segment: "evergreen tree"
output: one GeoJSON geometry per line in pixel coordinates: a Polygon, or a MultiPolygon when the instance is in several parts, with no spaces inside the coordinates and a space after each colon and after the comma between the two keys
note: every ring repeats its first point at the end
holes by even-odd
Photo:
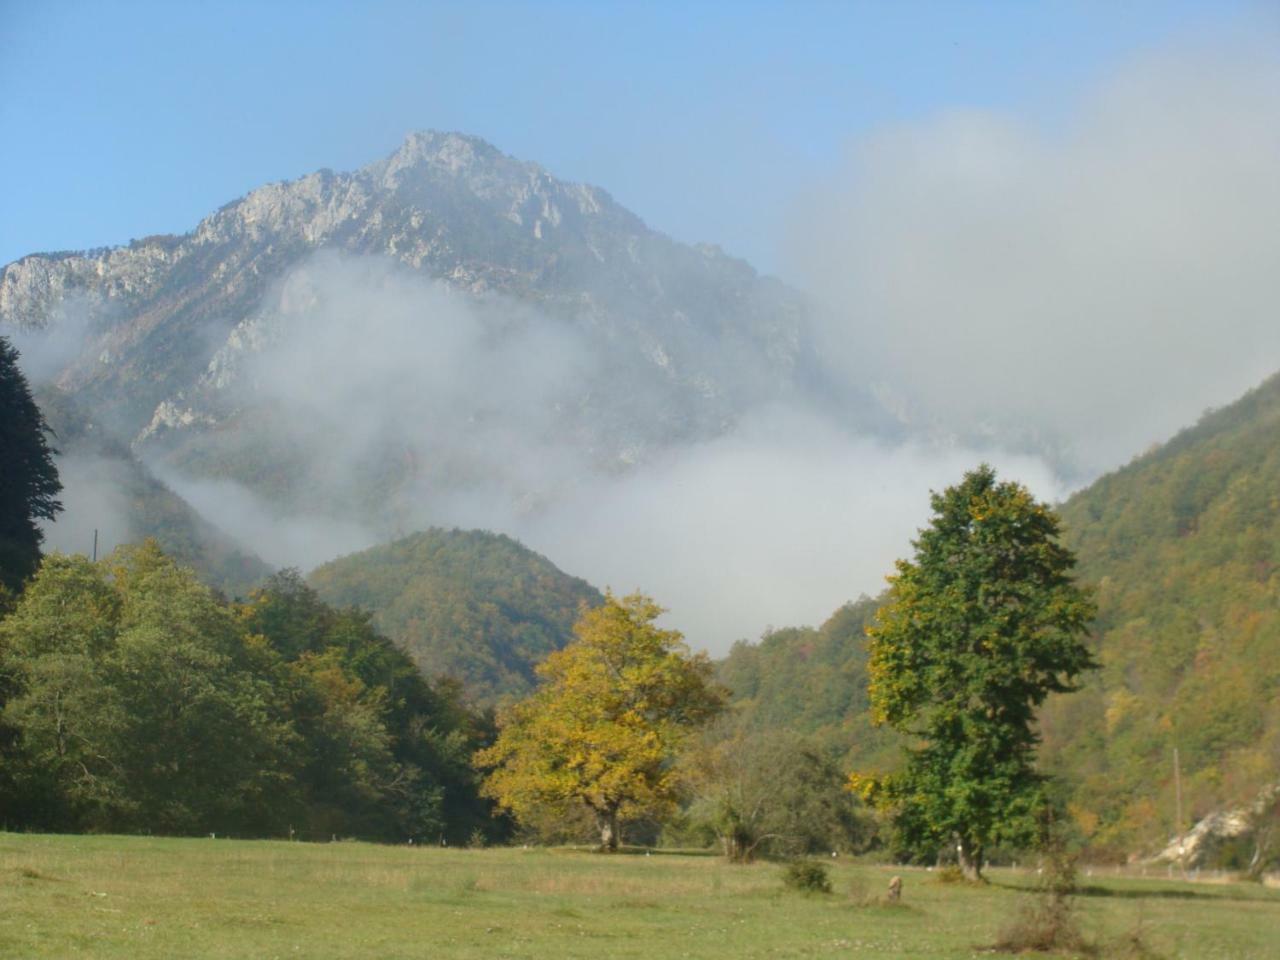
{"type": "Polygon", "coordinates": [[[1035,771],[1035,711],[1049,693],[1073,690],[1075,678],[1095,665],[1082,640],[1095,613],[1091,596],[1073,582],[1074,556],[1057,542],[1060,528],[1055,514],[1017,483],[998,483],[993,470],[985,465],[965,475],[962,483],[932,497],[933,519],[915,542],[915,560],[898,562],[887,600],[869,629],[871,696],[875,719],[921,739],[921,745],[907,750],[903,770],[882,779],[852,778],[866,797],[892,810],[900,842],[913,853],[932,853],[954,843],[962,870],[971,880],[979,877],[985,848],[994,843],[1021,845],[1034,839],[1037,814],[1046,802],[1043,777],[1035,771]]]}
{"type": "Polygon", "coordinates": [[[62,509],[57,497],[61,486],[46,437],[50,431],[41,412],[33,400],[29,386],[18,365],[18,351],[4,338],[0,336],[0,590],[17,592],[38,566],[43,535],[38,525],[38,520],[51,520],[62,509]]]}

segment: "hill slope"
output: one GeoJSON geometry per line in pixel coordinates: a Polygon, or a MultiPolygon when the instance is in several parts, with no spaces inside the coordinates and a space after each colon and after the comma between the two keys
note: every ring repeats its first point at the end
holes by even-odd
{"type": "Polygon", "coordinates": [[[1076,786],[1077,816],[1099,844],[1158,846],[1175,832],[1172,749],[1179,748],[1187,816],[1199,817],[1217,806],[1246,799],[1264,782],[1280,780],[1280,378],[1278,374],[1233,404],[1208,415],[1168,443],[1076,494],[1062,508],[1067,543],[1078,553],[1080,577],[1099,586],[1098,653],[1103,666],[1082,693],[1049,702],[1043,716],[1046,766],[1068,773],[1076,786]]]}
{"type": "MultiPolygon", "coordinates": [[[[1065,543],[1078,553],[1080,580],[1097,586],[1099,607],[1095,645],[1102,668],[1088,677],[1083,691],[1050,699],[1042,713],[1042,767],[1064,778],[1075,817],[1096,849],[1124,853],[1159,850],[1175,831],[1172,750],[1179,747],[1187,822],[1216,808],[1250,799],[1263,783],[1280,781],[1280,374],[1233,404],[1077,494],[1061,507],[1065,543]]],[[[815,735],[852,768],[878,768],[893,762],[893,736],[869,726],[863,629],[874,615],[875,601],[864,600],[843,609],[822,627],[775,631],[758,644],[738,644],[718,668],[751,725],[783,727],[815,735]]]]}
{"type": "Polygon", "coordinates": [[[373,612],[375,625],[410,654],[427,676],[448,675],[459,679],[479,704],[491,704],[505,695],[522,695],[532,688],[534,664],[569,641],[581,606],[601,603],[601,594],[584,581],[564,574],[549,561],[508,537],[484,532],[433,529],[327,563],[310,574],[309,581],[325,601],[338,606],[357,605],[373,612]]]}
{"type": "Polygon", "coordinates": [[[784,729],[804,734],[851,768],[892,764],[898,737],[890,730],[873,728],[868,712],[865,629],[873,619],[879,602],[865,597],[838,610],[820,627],[783,628],[770,632],[757,643],[738,642],[717,665],[717,678],[731,690],[733,703],[748,730],[784,729]]]}
{"type": "Polygon", "coordinates": [[[115,544],[152,538],[173,558],[196,571],[204,582],[232,596],[244,596],[272,572],[272,568],[216,527],[158,479],[125,445],[111,438],[69,396],[53,387],[39,389],[38,401],[55,436],[56,461],[64,487],[62,498],[66,510],[48,530],[46,548],[59,548],[69,552],[90,553],[95,530],[100,533],[99,553],[104,555],[115,544]]]}

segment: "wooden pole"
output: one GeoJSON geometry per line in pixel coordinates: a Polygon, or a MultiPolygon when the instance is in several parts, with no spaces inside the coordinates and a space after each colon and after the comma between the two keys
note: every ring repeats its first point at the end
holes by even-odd
{"type": "Polygon", "coordinates": [[[1179,752],[1175,745],[1173,752],[1175,786],[1176,820],[1175,827],[1178,838],[1178,865],[1185,879],[1186,874],[1185,865],[1185,833],[1183,827],[1182,793],[1181,786],[1179,752]]]}

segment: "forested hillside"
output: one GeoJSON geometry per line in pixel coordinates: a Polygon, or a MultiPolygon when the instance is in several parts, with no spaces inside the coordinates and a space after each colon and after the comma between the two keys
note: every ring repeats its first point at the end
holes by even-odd
{"type": "Polygon", "coordinates": [[[865,597],[838,610],[821,627],[782,628],[769,633],[757,643],[738,642],[718,667],[718,677],[731,691],[744,728],[756,732],[783,729],[801,733],[851,767],[892,763],[899,738],[892,731],[873,727],[868,712],[865,630],[873,618],[879,601],[865,597]]]}
{"type": "MultiPolygon", "coordinates": [[[[1076,495],[1061,507],[1065,543],[1078,554],[1080,581],[1096,586],[1099,614],[1093,643],[1101,666],[1077,693],[1051,698],[1042,713],[1042,768],[1063,775],[1076,821],[1096,851],[1120,855],[1159,848],[1176,832],[1172,749],[1179,747],[1187,821],[1252,798],[1262,784],[1280,780],[1280,386],[1279,375],[1225,409],[1209,414],[1196,426],[1076,495]]],[[[840,610],[823,627],[775,630],[756,644],[738,643],[718,668],[748,723],[758,729],[785,728],[813,735],[852,769],[882,768],[893,762],[892,735],[869,725],[863,629],[875,614],[876,601],[864,599],[840,610]]]]}
{"type": "Polygon", "coordinates": [[[1078,553],[1080,577],[1098,585],[1098,656],[1103,666],[1081,693],[1049,702],[1043,716],[1046,766],[1070,774],[1078,819],[1095,844],[1123,849],[1161,844],[1174,832],[1173,748],[1179,748],[1187,817],[1200,816],[1221,805],[1250,799],[1262,783],[1280,780],[1280,461],[1280,376],[1276,376],[1228,407],[1205,416],[1198,425],[1071,498],[1062,508],[1067,543],[1078,553]]]}
{"type": "Polygon", "coordinates": [[[507,694],[523,695],[531,689],[535,664],[568,641],[582,605],[595,606],[603,600],[599,592],[586,582],[561,572],[553,563],[510,538],[488,532],[433,529],[327,563],[310,574],[310,582],[325,600],[337,606],[357,606],[374,612],[374,624],[407,651],[428,677],[447,675],[458,679],[477,703],[490,704],[507,694]]]}

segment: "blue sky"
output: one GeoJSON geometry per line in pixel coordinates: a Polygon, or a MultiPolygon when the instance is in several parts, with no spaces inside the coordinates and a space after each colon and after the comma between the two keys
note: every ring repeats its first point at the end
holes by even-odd
{"type": "Polygon", "coordinates": [[[1051,126],[1087,87],[1121,62],[1168,43],[1227,28],[1256,13],[1259,5],[1228,2],[980,3],[467,3],[175,3],[0,0],[0,183],[0,265],[30,252],[115,244],[152,233],[185,232],[210,211],[267,181],[298,176],[319,168],[352,169],[388,153],[410,129],[455,129],[481,135],[512,155],[538,161],[558,176],[600,184],[654,226],[683,240],[714,242],[770,271],[780,269],[779,235],[796,194],[837,166],[848,145],[869,132],[958,107],[1015,111],[1051,126]]]}

